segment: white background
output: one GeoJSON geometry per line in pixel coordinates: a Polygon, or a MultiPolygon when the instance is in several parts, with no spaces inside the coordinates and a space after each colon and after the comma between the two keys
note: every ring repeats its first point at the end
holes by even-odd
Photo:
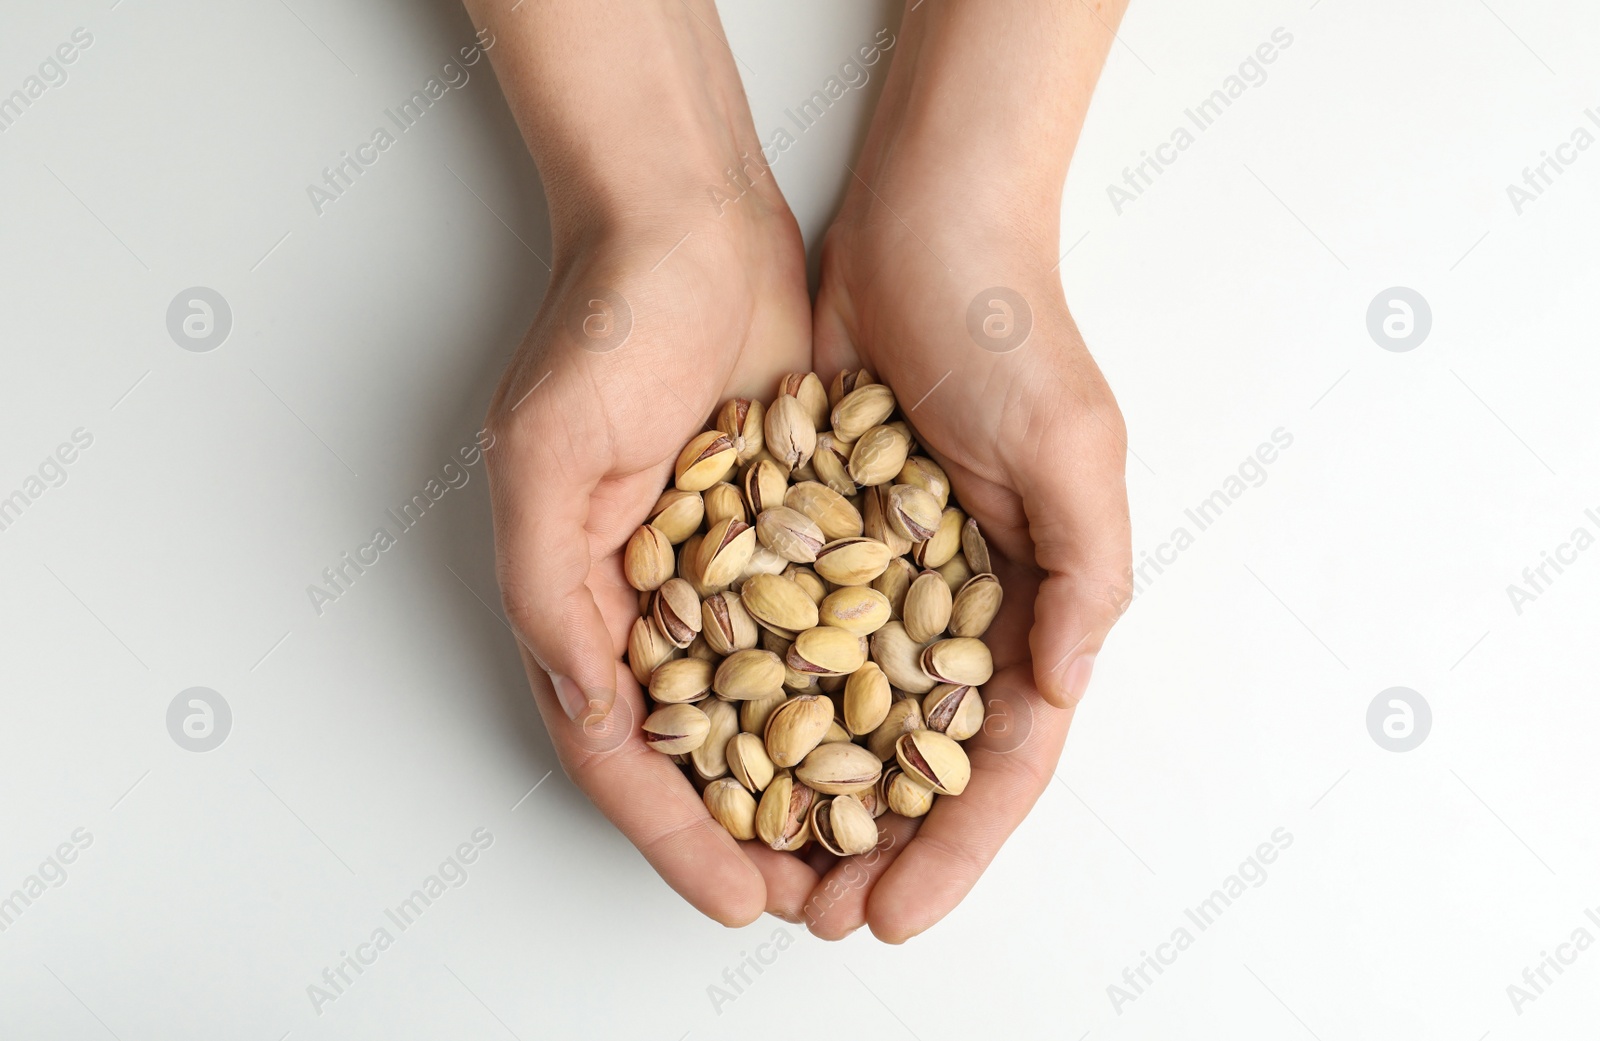
{"type": "MultiPolygon", "coordinates": [[[[549,240],[537,178],[485,62],[319,217],[304,190],[473,36],[464,13],[444,2],[78,0],[8,5],[0,30],[0,93],[10,93],[80,25],[94,43],[0,138],[0,495],[10,494],[78,427],[95,441],[0,538],[0,898],[81,827],[93,843],[0,937],[0,1036],[7,1038],[778,1038],[849,1027],[884,1038],[1054,1038],[1566,1039],[1593,1036],[1600,951],[1588,950],[1519,1014],[1506,990],[1600,906],[1595,625],[1600,552],[1585,553],[1518,614],[1506,591],[1600,506],[1593,417],[1600,148],[1587,152],[1519,216],[1505,190],[1600,105],[1600,14],[1589,4],[1500,0],[1136,1],[1113,50],[1066,191],[1062,235],[1068,301],[1128,415],[1135,557],[1156,547],[1278,427],[1294,444],[1135,601],[1103,655],[1054,784],[966,902],[935,930],[899,949],[862,934],[829,946],[771,918],[731,934],[684,906],[556,769],[497,608],[482,465],[319,618],[304,591],[472,439],[496,376],[538,306],[549,240]],[[450,891],[319,1017],[306,989],[478,827],[495,842],[450,891]],[[1105,191],[1280,26],[1294,39],[1254,85],[1119,216],[1105,191]],[[1293,845],[1136,1000],[1116,1006],[1107,991],[1279,827],[1293,845]],[[212,353],[182,351],[165,329],[167,303],[194,285],[216,288],[233,308],[231,335],[212,353]],[[214,752],[186,752],[167,734],[167,704],[192,685],[216,689],[232,707],[232,733],[214,752]],[[1381,350],[1366,330],[1368,303],[1390,286],[1413,287],[1432,305],[1431,335],[1410,353],[1381,350]],[[1391,686],[1412,687],[1432,705],[1433,731],[1413,752],[1386,752],[1367,732],[1368,703],[1391,686]],[[715,1009],[707,988],[779,931],[794,941],[735,1001],[715,1009]]],[[[895,14],[884,3],[759,4],[722,5],[763,138],[895,14]]],[[[830,217],[885,66],[783,155],[775,171],[814,247],[830,217]]]]}

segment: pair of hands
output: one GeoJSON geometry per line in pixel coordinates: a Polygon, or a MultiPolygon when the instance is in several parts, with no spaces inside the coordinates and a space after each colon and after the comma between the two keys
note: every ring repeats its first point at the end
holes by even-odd
{"type": "Polygon", "coordinates": [[[876,129],[823,249],[819,291],[812,305],[799,229],[764,167],[746,193],[717,209],[707,186],[631,199],[559,238],[555,269],[539,315],[496,391],[488,422],[497,440],[489,459],[500,583],[533,689],[565,772],[688,902],[726,926],[747,925],[764,911],[837,939],[866,924],[885,941],[900,942],[930,927],[959,903],[1048,784],[1100,646],[1128,600],[1130,551],[1124,482],[1125,434],[1115,402],[1068,313],[1053,252],[1058,218],[951,176],[930,176],[897,164],[885,133],[876,129]],[[841,860],[819,850],[804,858],[733,839],[714,821],[677,765],[644,747],[637,730],[649,709],[622,657],[639,599],[622,577],[621,550],[670,480],[675,455],[728,397],[771,398],[783,374],[815,370],[827,382],[841,368],[865,368],[894,390],[925,448],[950,475],[957,499],[985,531],[1007,598],[988,635],[998,671],[982,693],[1005,719],[967,743],[974,771],[967,791],[916,822],[886,814],[874,852],[841,860]]]}

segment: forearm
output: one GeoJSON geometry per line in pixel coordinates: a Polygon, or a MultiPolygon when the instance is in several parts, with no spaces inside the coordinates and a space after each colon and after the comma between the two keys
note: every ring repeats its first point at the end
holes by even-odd
{"type": "Polygon", "coordinates": [[[908,10],[899,35],[893,64],[862,155],[861,174],[880,192],[904,179],[921,183],[933,177],[979,204],[1002,198],[1028,211],[1056,212],[1069,163],[1099,74],[1128,0],[925,0],[908,10]]]}

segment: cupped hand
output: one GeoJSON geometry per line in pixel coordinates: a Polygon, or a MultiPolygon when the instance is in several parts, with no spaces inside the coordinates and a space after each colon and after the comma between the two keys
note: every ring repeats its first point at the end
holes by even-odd
{"type": "Polygon", "coordinates": [[[716,217],[700,198],[681,213],[654,213],[578,236],[559,254],[542,308],[496,390],[487,423],[496,440],[488,454],[500,585],[537,701],[564,771],[637,847],[666,881],[700,911],[727,925],[743,925],[767,909],[794,920],[817,875],[799,859],[750,843],[736,843],[713,819],[673,760],[646,748],[638,735],[646,710],[638,684],[621,659],[640,600],[621,575],[623,546],[668,484],[677,454],[727,397],[769,397],[783,373],[810,369],[809,304],[799,232],[783,203],[750,194],[716,217]]]}
{"type": "Polygon", "coordinates": [[[973,778],[960,798],[941,798],[920,822],[886,816],[878,849],[831,867],[806,904],[808,925],[819,935],[837,939],[865,923],[883,940],[901,942],[937,922],[961,901],[1048,784],[1101,645],[1130,598],[1130,533],[1124,481],[1125,431],[1118,407],[1068,312],[1053,251],[1054,226],[999,207],[984,213],[970,194],[873,191],[859,180],[825,243],[814,325],[817,370],[865,368],[894,390],[925,452],[946,469],[958,501],[986,535],[1006,596],[1001,613],[987,634],[997,671],[983,691],[990,715],[984,731],[968,743],[973,778]]]}

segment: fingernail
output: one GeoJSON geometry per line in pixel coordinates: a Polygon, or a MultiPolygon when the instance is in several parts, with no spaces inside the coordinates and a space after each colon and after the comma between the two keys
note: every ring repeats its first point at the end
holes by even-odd
{"type": "Polygon", "coordinates": [[[590,700],[572,679],[551,672],[550,678],[559,703],[569,719],[575,722],[582,720],[586,721],[592,710],[590,700]]]}
{"type": "Polygon", "coordinates": [[[1068,666],[1065,675],[1066,694],[1069,701],[1074,704],[1081,700],[1085,693],[1089,684],[1095,660],[1095,654],[1085,654],[1074,661],[1068,666]]]}

